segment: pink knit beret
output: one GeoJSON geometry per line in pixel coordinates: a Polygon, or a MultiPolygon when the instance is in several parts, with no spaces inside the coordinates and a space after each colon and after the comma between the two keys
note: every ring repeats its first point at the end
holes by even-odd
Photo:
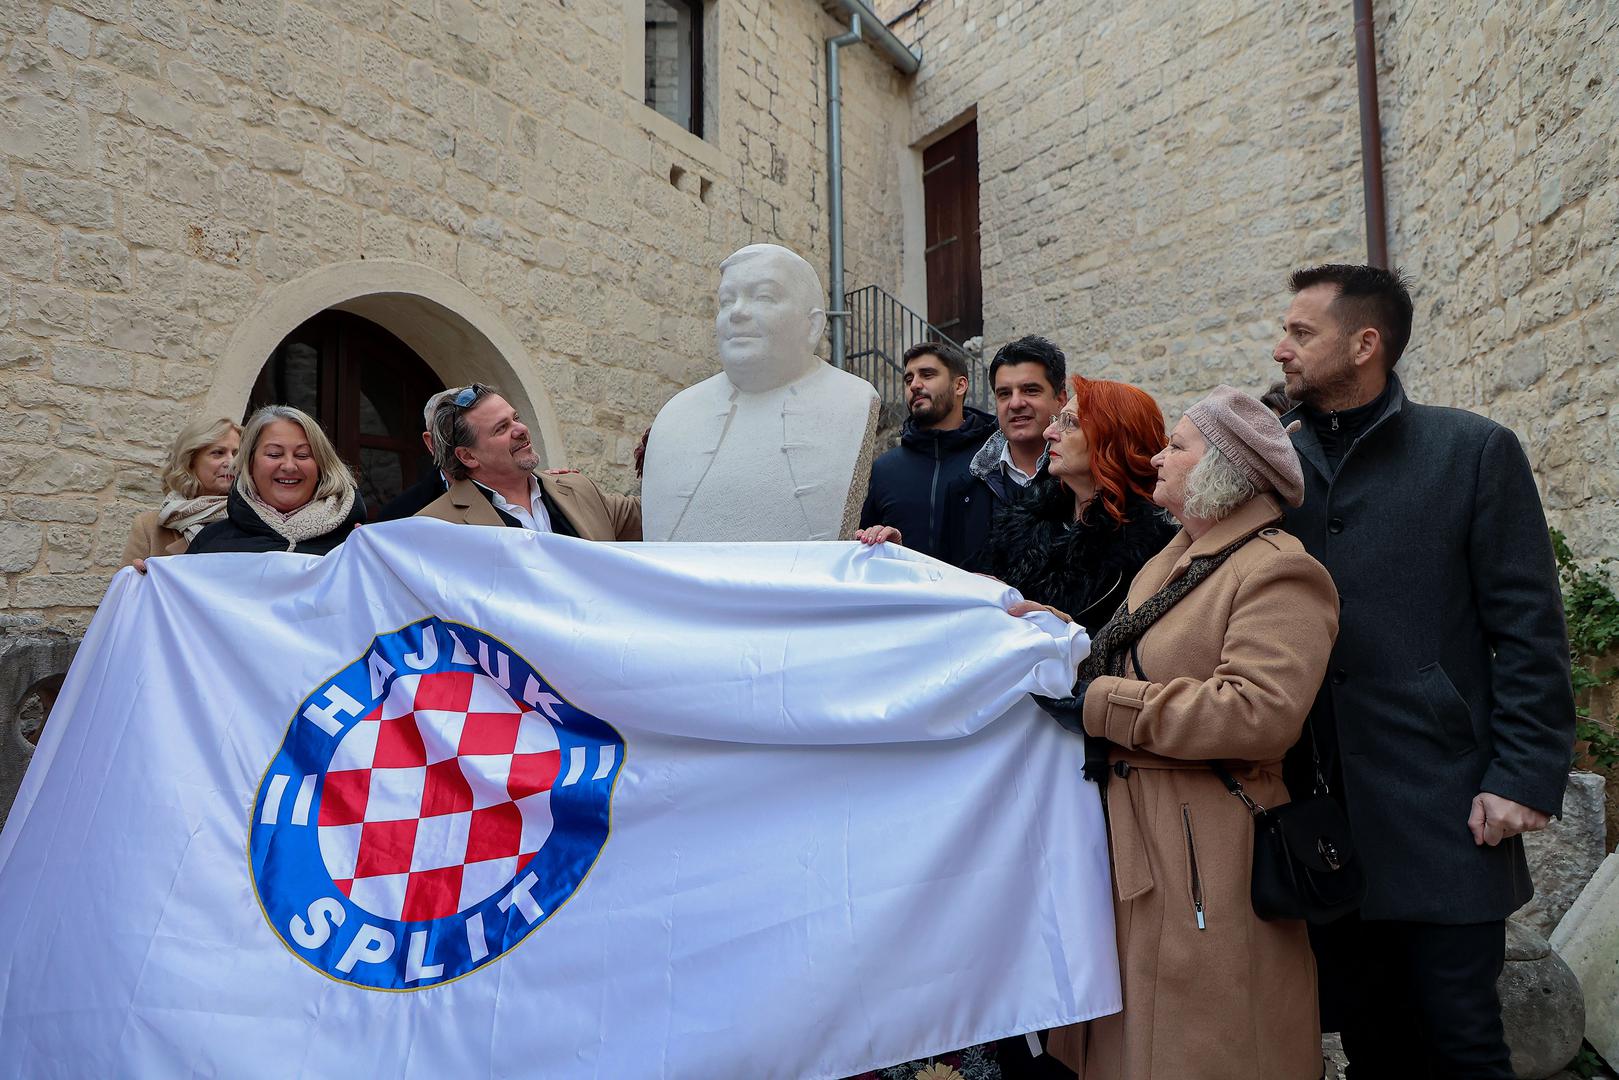
{"type": "Polygon", "coordinates": [[[1258,399],[1222,384],[1187,410],[1185,414],[1213,447],[1217,448],[1239,472],[1263,491],[1274,491],[1291,506],[1301,506],[1304,493],[1303,474],[1298,454],[1278,418],[1258,399]]]}

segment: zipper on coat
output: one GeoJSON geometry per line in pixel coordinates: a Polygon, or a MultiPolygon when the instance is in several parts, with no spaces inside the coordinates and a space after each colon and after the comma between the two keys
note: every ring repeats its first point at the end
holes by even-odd
{"type": "Polygon", "coordinates": [[[937,487],[941,466],[941,458],[939,442],[935,438],[934,443],[934,452],[935,460],[930,487],[930,514],[929,518],[930,536],[934,554],[937,555],[940,545],[940,523],[938,519],[937,502],[937,487]]]}
{"type": "Polygon", "coordinates": [[[1197,927],[1201,931],[1206,930],[1206,925],[1203,890],[1197,860],[1189,804],[1182,804],[1183,821],[1189,862],[1191,889],[1197,927]]]}

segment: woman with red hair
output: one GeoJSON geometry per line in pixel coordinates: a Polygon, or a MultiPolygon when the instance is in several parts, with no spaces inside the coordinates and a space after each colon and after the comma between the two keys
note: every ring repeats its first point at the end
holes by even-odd
{"type": "Polygon", "coordinates": [[[1088,628],[1100,627],[1114,613],[1139,569],[1165,546],[1176,530],[1151,499],[1157,473],[1150,462],[1166,443],[1162,411],[1150,395],[1131,384],[1073,376],[1069,401],[1047,426],[1048,462],[1045,471],[1019,497],[997,509],[986,546],[973,567],[1007,582],[1028,599],[1063,611],[1088,628]]]}

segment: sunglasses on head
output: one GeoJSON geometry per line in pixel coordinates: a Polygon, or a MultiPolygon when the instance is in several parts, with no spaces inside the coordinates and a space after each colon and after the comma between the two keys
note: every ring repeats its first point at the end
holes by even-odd
{"type": "Polygon", "coordinates": [[[478,388],[474,386],[467,386],[457,393],[452,400],[452,404],[463,409],[467,408],[474,404],[478,398],[479,394],[478,388]]]}

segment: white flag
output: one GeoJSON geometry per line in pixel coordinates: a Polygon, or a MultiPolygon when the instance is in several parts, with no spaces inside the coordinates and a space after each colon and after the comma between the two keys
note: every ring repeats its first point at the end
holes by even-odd
{"type": "Polygon", "coordinates": [[[1096,789],[1081,779],[1082,744],[1039,713],[1028,693],[1064,694],[1089,643],[1078,627],[1004,614],[1005,588],[908,552],[850,544],[606,545],[517,531],[412,521],[362,528],[332,556],[204,555],[152,560],[148,576],[120,573],[85,638],[0,842],[0,1075],[15,1076],[831,1078],[1120,1008],[1104,835],[1096,789]]]}

